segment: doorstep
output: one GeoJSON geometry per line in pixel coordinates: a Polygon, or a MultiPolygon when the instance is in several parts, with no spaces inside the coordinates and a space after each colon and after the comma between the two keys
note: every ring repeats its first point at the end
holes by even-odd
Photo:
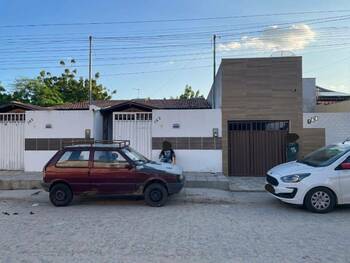
{"type": "MultiPolygon", "coordinates": [[[[236,192],[257,192],[264,191],[264,185],[265,177],[227,177],[219,173],[188,172],[185,173],[186,179],[185,188],[202,188],[222,190],[236,192]]],[[[0,190],[11,190],[40,189],[41,187],[40,183],[42,178],[42,172],[7,171],[0,171],[0,190]]]]}

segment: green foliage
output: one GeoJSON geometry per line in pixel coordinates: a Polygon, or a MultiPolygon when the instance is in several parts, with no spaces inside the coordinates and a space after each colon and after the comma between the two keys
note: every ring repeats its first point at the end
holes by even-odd
{"type": "Polygon", "coordinates": [[[12,99],[12,98],[11,94],[7,93],[5,89],[1,84],[0,82],[0,104],[2,104],[9,103],[12,99]]]}
{"type": "MultiPolygon", "coordinates": [[[[23,78],[15,80],[12,98],[14,100],[41,106],[50,106],[65,103],[71,103],[83,101],[87,101],[89,98],[89,80],[82,77],[77,77],[77,69],[72,70],[66,66],[66,64],[63,60],[58,63],[63,66],[63,72],[56,76],[44,70],[42,70],[36,78],[32,79],[23,78]]],[[[92,79],[92,96],[93,100],[106,100],[111,99],[111,96],[117,92],[115,91],[110,91],[102,85],[97,83],[97,79],[99,78],[99,73],[96,73],[94,79],[92,79]]],[[[73,58],[69,62],[72,67],[75,62],[73,58]]]]}
{"type": "Polygon", "coordinates": [[[183,94],[182,94],[177,98],[182,99],[186,99],[199,98],[203,98],[203,95],[201,95],[199,90],[195,91],[194,91],[190,85],[186,85],[183,94]]]}

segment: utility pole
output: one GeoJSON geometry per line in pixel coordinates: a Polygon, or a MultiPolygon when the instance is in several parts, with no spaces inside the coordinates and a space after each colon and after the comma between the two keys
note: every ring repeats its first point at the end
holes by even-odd
{"type": "Polygon", "coordinates": [[[215,96],[216,98],[215,91],[215,84],[216,68],[216,34],[214,34],[213,37],[213,77],[212,94],[212,108],[215,108],[215,96]]]}
{"type": "Polygon", "coordinates": [[[213,85],[215,81],[216,69],[216,34],[214,34],[213,37],[213,85]]]}
{"type": "Polygon", "coordinates": [[[91,107],[92,103],[92,36],[89,36],[89,104],[91,107]]]}
{"type": "Polygon", "coordinates": [[[137,92],[137,99],[141,98],[140,97],[140,88],[135,88],[135,89],[137,92]]]}

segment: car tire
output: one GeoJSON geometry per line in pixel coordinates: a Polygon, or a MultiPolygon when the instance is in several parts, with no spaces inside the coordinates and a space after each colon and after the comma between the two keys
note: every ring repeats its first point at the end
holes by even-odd
{"type": "Polygon", "coordinates": [[[168,193],[166,188],[161,184],[157,183],[152,183],[145,189],[144,196],[146,204],[153,207],[160,207],[164,205],[167,201],[168,197],[168,193]]]}
{"type": "Polygon", "coordinates": [[[331,211],[335,208],[336,204],[336,197],[333,192],[329,189],[325,187],[319,187],[311,189],[308,193],[307,193],[304,204],[307,209],[312,212],[317,213],[327,213],[331,211]]]}
{"type": "Polygon", "coordinates": [[[50,200],[53,205],[58,207],[62,206],[66,206],[70,204],[73,198],[73,194],[69,186],[65,184],[59,183],[57,184],[56,184],[50,189],[50,193],[49,194],[50,200]]]}

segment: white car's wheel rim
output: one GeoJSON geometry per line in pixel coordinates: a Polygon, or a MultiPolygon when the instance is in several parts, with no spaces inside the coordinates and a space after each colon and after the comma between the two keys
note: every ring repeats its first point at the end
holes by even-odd
{"type": "Polygon", "coordinates": [[[320,191],[318,191],[314,193],[311,198],[311,203],[314,208],[318,210],[324,210],[328,208],[330,204],[330,197],[326,192],[320,191]]]}

